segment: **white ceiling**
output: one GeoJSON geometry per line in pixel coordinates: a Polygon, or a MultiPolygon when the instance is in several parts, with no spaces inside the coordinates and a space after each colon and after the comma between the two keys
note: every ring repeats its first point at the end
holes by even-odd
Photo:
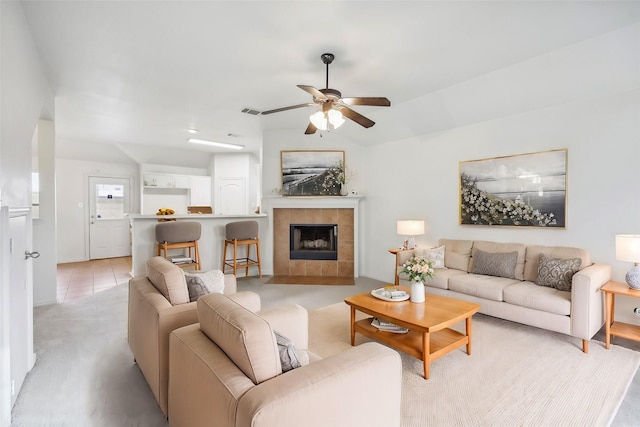
{"type": "Polygon", "coordinates": [[[292,1],[48,1],[22,1],[26,16],[56,96],[55,111],[58,157],[160,164],[206,168],[210,157],[202,153],[227,151],[186,144],[188,127],[199,128],[198,137],[242,144],[251,152],[258,153],[264,129],[296,129],[303,138],[318,138],[303,135],[311,109],[293,110],[266,116],[254,116],[241,113],[241,108],[250,107],[261,111],[311,101],[311,96],[296,87],[299,83],[324,88],[325,70],[319,56],[326,51],[337,55],[330,68],[329,86],[341,91],[344,96],[387,96],[391,101],[391,108],[357,107],[353,108],[378,123],[368,130],[350,121],[338,130],[356,143],[367,145],[428,133],[434,126],[416,104],[436,91],[640,21],[640,2],[498,1],[292,1]]]}

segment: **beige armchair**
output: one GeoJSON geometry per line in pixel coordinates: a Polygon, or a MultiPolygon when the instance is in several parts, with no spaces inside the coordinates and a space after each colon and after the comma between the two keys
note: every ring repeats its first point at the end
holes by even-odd
{"type": "MultiPolygon", "coordinates": [[[[137,364],[144,376],[165,415],[168,413],[169,335],[174,329],[198,322],[195,302],[189,302],[189,295],[183,270],[162,257],[153,257],[147,263],[147,276],[137,277],[130,280],[129,285],[128,318],[128,343],[137,364]]],[[[251,310],[258,311],[260,307],[260,300],[258,295],[248,292],[236,293],[236,278],[232,275],[224,275],[225,294],[230,294],[242,304],[251,310]]]]}
{"type": "Polygon", "coordinates": [[[172,427],[196,427],[205,426],[228,427],[309,427],[343,426],[392,427],[400,425],[402,368],[399,353],[380,344],[371,342],[363,344],[322,360],[308,351],[308,321],[306,309],[295,305],[254,313],[222,294],[211,294],[198,299],[197,306],[199,323],[174,330],[170,337],[169,398],[169,422],[172,427]],[[274,331],[290,339],[302,366],[283,373],[279,350],[274,331]]]}

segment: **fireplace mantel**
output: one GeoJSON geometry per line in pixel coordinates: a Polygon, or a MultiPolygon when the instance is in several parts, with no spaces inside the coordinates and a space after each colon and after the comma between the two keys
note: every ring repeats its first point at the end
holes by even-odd
{"type": "Polygon", "coordinates": [[[264,212],[268,214],[274,208],[352,208],[357,209],[363,196],[354,195],[352,196],[287,196],[289,197],[277,196],[263,197],[264,212]]]}
{"type": "MultiPolygon", "coordinates": [[[[360,203],[365,196],[355,195],[348,196],[267,196],[262,198],[262,212],[266,214],[268,218],[270,230],[274,230],[274,209],[353,209],[353,234],[354,242],[353,265],[354,277],[359,277],[360,239],[359,224],[362,220],[360,209],[360,203]]],[[[270,269],[273,275],[274,265],[273,250],[270,251],[270,259],[266,260],[269,264],[270,269]]],[[[267,243],[269,248],[273,248],[274,244],[273,233],[267,233],[271,240],[267,243]]]]}

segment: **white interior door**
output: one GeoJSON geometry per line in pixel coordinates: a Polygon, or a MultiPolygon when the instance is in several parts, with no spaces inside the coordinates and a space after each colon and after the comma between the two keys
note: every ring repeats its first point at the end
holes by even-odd
{"type": "Polygon", "coordinates": [[[246,202],[245,178],[219,178],[219,187],[220,201],[219,206],[220,212],[216,213],[227,215],[241,214],[243,215],[247,213],[246,202]]]}
{"type": "Polygon", "coordinates": [[[130,256],[131,252],[129,225],[129,217],[131,178],[89,177],[89,202],[90,206],[89,235],[90,259],[95,259],[130,256]]]}
{"type": "Polygon", "coordinates": [[[0,300],[0,324],[1,328],[0,343],[2,350],[0,354],[1,404],[0,415],[3,423],[10,418],[10,412],[26,376],[35,363],[35,355],[33,351],[33,305],[32,266],[30,252],[32,237],[32,221],[30,208],[9,209],[7,206],[0,208],[0,254],[1,274],[0,285],[2,296],[0,300]]]}

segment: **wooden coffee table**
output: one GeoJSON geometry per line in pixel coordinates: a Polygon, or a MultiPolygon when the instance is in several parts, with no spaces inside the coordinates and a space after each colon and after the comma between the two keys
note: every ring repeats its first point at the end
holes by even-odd
{"type": "MultiPolygon", "coordinates": [[[[354,345],[356,332],[391,346],[423,361],[425,379],[429,378],[430,362],[466,344],[466,354],[471,355],[472,316],[481,308],[478,304],[430,294],[426,295],[426,301],[422,303],[413,303],[409,301],[385,301],[377,298],[368,293],[363,293],[348,297],[343,301],[350,306],[351,316],[351,345],[354,345]],[[407,328],[409,332],[405,334],[381,331],[371,325],[372,317],[356,321],[356,310],[407,328]],[[450,326],[463,320],[466,322],[465,334],[448,328],[450,326]]],[[[399,286],[396,288],[410,293],[409,287],[399,286]]]]}

